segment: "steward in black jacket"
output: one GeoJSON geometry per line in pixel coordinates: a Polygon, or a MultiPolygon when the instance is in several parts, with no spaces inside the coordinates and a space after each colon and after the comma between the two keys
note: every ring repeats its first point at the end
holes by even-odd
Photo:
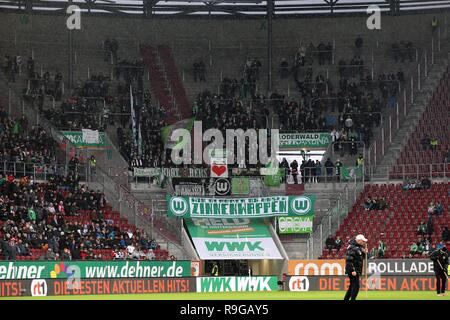
{"type": "Polygon", "coordinates": [[[430,255],[430,258],[433,262],[433,266],[436,278],[437,284],[436,282],[437,294],[439,296],[445,296],[446,294],[445,292],[447,279],[449,260],[449,256],[446,247],[442,247],[444,248],[433,250],[430,255]]]}
{"type": "Polygon", "coordinates": [[[344,300],[356,300],[359,291],[360,285],[359,278],[362,274],[363,270],[364,260],[366,256],[367,250],[366,245],[367,239],[362,235],[358,235],[355,239],[350,241],[347,248],[345,272],[349,276],[350,282],[349,287],[346,293],[344,300]]]}
{"type": "Polygon", "coordinates": [[[357,240],[351,240],[347,248],[346,259],[346,264],[345,268],[346,274],[350,274],[354,271],[359,275],[363,274],[362,273],[365,255],[364,249],[362,245],[360,245],[355,241],[357,240]]]}

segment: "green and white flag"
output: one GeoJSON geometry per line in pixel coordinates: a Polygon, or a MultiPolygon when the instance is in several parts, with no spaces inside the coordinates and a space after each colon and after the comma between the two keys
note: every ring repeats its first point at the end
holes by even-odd
{"type": "Polygon", "coordinates": [[[362,171],[362,166],[357,166],[359,167],[342,167],[341,170],[341,178],[344,180],[351,180],[356,178],[358,179],[362,178],[363,170],[362,171]]]}
{"type": "Polygon", "coordinates": [[[201,260],[251,259],[283,259],[272,237],[268,226],[263,219],[254,220],[248,219],[186,219],[185,222],[196,249],[201,260]]]}
{"type": "Polygon", "coordinates": [[[286,216],[303,216],[314,209],[315,196],[281,196],[265,197],[243,198],[210,198],[200,197],[178,196],[173,197],[167,194],[166,198],[169,217],[196,218],[262,218],[286,216]]]}
{"type": "Polygon", "coordinates": [[[191,131],[194,123],[195,121],[195,117],[186,119],[178,121],[174,124],[166,126],[162,128],[161,129],[161,137],[166,149],[182,149],[183,147],[187,142],[188,141],[171,141],[170,138],[172,134],[173,131],[177,129],[185,129],[189,131],[191,131]]]}
{"type": "Polygon", "coordinates": [[[280,168],[277,163],[275,167],[272,162],[269,162],[266,166],[264,172],[260,172],[264,175],[264,182],[266,186],[279,186],[281,183],[284,171],[284,168],[280,168]]]}

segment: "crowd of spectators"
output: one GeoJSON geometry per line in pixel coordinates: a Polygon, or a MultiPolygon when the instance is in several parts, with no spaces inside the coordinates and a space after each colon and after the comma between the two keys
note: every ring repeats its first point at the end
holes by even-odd
{"type": "Polygon", "coordinates": [[[286,182],[295,184],[302,183],[316,183],[321,182],[324,178],[322,171],[322,163],[318,160],[315,161],[311,159],[305,160],[299,165],[295,159],[289,163],[284,157],[278,166],[283,169],[284,169],[286,182]]]}
{"type": "Polygon", "coordinates": [[[130,161],[130,167],[157,167],[166,166],[170,160],[170,157],[166,157],[164,153],[164,146],[161,134],[161,128],[167,125],[165,121],[165,114],[164,109],[146,102],[140,110],[140,124],[142,140],[146,142],[142,144],[142,151],[140,155],[137,149],[134,147],[131,134],[125,131],[121,128],[117,128],[117,133],[120,149],[123,156],[130,161]]]}
{"type": "MultiPolygon", "coordinates": [[[[243,78],[225,78],[221,81],[219,93],[212,93],[206,90],[198,94],[193,106],[193,113],[198,121],[202,121],[204,131],[210,128],[231,129],[266,128],[271,107],[278,116],[280,130],[293,130],[303,132],[331,132],[335,150],[343,157],[347,154],[357,156],[360,152],[361,145],[369,145],[373,136],[373,127],[381,125],[381,113],[385,107],[395,107],[400,83],[404,82],[404,72],[379,74],[377,79],[373,79],[362,58],[363,39],[359,35],[356,40],[353,55],[339,61],[339,82],[335,85],[320,72],[315,73],[314,65],[332,64],[334,57],[334,49],[332,43],[323,41],[318,44],[301,45],[296,54],[291,68],[289,63],[285,58],[280,66],[280,71],[286,75],[291,72],[297,85],[300,97],[297,101],[290,101],[275,91],[268,98],[258,92],[257,82],[260,77],[261,62],[257,58],[248,56],[244,64],[243,78]]],[[[318,174],[323,172],[315,162],[313,170],[311,164],[306,161],[301,165],[293,163],[288,166],[295,184],[298,180],[296,170],[292,170],[291,165],[301,167],[305,172],[304,176],[300,171],[301,178],[313,182],[319,181],[318,174]]],[[[194,63],[194,81],[204,81],[204,62],[198,58],[194,63]]],[[[137,166],[154,162],[151,156],[148,160],[131,158],[137,166]]],[[[340,174],[340,167],[332,166],[331,171],[327,176],[333,177],[340,174]]]]}
{"type": "Polygon", "coordinates": [[[409,254],[408,258],[413,258],[417,256],[427,256],[434,245],[432,245],[428,239],[422,239],[420,240],[412,243],[409,250],[409,254]]]}
{"type": "MultiPolygon", "coordinates": [[[[282,96],[277,94],[276,101],[272,101],[275,111],[279,116],[280,130],[289,130],[325,132],[333,132],[333,139],[335,151],[339,151],[341,158],[346,152],[355,156],[358,152],[358,141],[363,141],[365,145],[369,145],[373,135],[372,128],[381,124],[381,113],[385,107],[395,107],[399,90],[399,82],[404,84],[404,73],[400,70],[395,74],[379,74],[377,80],[372,78],[361,57],[361,49],[363,45],[363,39],[359,36],[355,41],[355,56],[349,60],[341,59],[338,63],[339,81],[336,86],[320,72],[316,74],[313,67],[315,57],[319,57],[319,64],[329,60],[333,53],[333,46],[330,44],[326,46],[322,43],[316,49],[312,43],[307,47],[301,46],[295,55],[294,62],[293,74],[300,96],[299,101],[288,101],[282,96]],[[321,58],[319,52],[324,52],[321,58]]],[[[282,72],[286,73],[289,63],[284,58],[282,72]]]]}
{"type": "MultiPolygon", "coordinates": [[[[15,119],[10,117],[4,109],[0,108],[0,163],[9,162],[6,169],[9,170],[10,165],[14,163],[39,164],[49,164],[54,162],[56,154],[55,149],[56,143],[46,133],[42,127],[36,126],[30,126],[26,117],[24,116],[15,119]]],[[[6,168],[2,164],[0,170],[6,168]]]]}
{"type": "Polygon", "coordinates": [[[61,130],[72,130],[79,131],[84,128],[87,129],[96,130],[100,129],[100,122],[98,116],[96,116],[98,111],[96,108],[94,100],[87,99],[82,97],[70,97],[59,106],[60,107],[47,109],[42,112],[45,118],[49,120],[54,125],[61,130]]]}
{"type": "Polygon", "coordinates": [[[402,190],[406,191],[411,190],[427,190],[431,188],[431,183],[430,179],[426,178],[421,179],[423,180],[408,178],[402,185],[402,190]]]}
{"type": "Polygon", "coordinates": [[[80,185],[78,176],[54,176],[44,183],[37,183],[25,177],[18,180],[11,176],[4,177],[0,174],[0,253],[8,260],[15,260],[19,256],[29,256],[33,250],[39,249],[40,256],[35,258],[46,260],[62,260],[107,259],[112,257],[102,256],[97,250],[111,249],[111,256],[113,251],[117,252],[127,250],[128,254],[122,258],[141,259],[150,259],[154,258],[153,250],[159,249],[158,244],[143,231],[130,229],[122,230],[112,220],[105,217],[106,200],[103,194],[97,191],[89,190],[86,186],[80,185]],[[71,220],[67,218],[87,215],[90,221],[86,223],[71,220]]]}

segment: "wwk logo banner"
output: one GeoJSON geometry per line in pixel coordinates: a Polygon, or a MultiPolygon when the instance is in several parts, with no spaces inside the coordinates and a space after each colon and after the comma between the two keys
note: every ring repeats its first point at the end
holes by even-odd
{"type": "Polygon", "coordinates": [[[187,219],[185,222],[196,249],[200,258],[204,260],[212,260],[217,259],[221,260],[232,259],[283,259],[273,239],[268,226],[263,219],[187,219]]]}
{"type": "Polygon", "coordinates": [[[259,277],[205,277],[197,278],[197,292],[232,292],[255,291],[278,291],[277,277],[273,276],[261,276],[259,277]]]}

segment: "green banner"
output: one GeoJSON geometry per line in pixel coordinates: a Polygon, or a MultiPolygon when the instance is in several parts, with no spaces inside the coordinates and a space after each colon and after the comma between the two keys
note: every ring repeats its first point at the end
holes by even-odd
{"type": "Polygon", "coordinates": [[[232,292],[255,291],[278,291],[278,281],[277,277],[273,276],[257,276],[253,277],[201,277],[197,278],[197,292],[232,292]]]}
{"type": "Polygon", "coordinates": [[[284,216],[303,216],[314,209],[315,196],[281,196],[249,198],[211,198],[182,196],[174,197],[167,195],[166,198],[169,217],[196,218],[262,218],[284,216]]]}
{"type": "Polygon", "coordinates": [[[105,139],[105,133],[103,132],[99,132],[99,143],[90,143],[83,140],[83,135],[81,131],[61,131],[65,138],[66,138],[73,144],[77,147],[86,147],[101,148],[106,146],[105,139]]]}
{"type": "Polygon", "coordinates": [[[327,149],[331,141],[331,137],[330,133],[279,133],[279,148],[282,149],[327,149]]]}
{"type": "Polygon", "coordinates": [[[314,213],[299,217],[278,217],[278,226],[279,234],[298,234],[311,233],[313,225],[314,213]]]}
{"type": "Polygon", "coordinates": [[[248,177],[241,177],[237,178],[233,178],[231,179],[232,189],[232,194],[235,195],[249,195],[250,191],[250,181],[248,177]]]}
{"type": "Polygon", "coordinates": [[[344,180],[351,180],[356,178],[358,179],[362,178],[363,172],[363,167],[361,166],[357,166],[359,167],[342,167],[341,170],[341,178],[344,180]]]}
{"type": "Polygon", "coordinates": [[[33,279],[53,279],[80,278],[84,279],[117,278],[135,278],[158,277],[186,277],[191,276],[191,261],[121,261],[115,260],[113,261],[13,261],[0,261],[0,280],[33,279]]]}

